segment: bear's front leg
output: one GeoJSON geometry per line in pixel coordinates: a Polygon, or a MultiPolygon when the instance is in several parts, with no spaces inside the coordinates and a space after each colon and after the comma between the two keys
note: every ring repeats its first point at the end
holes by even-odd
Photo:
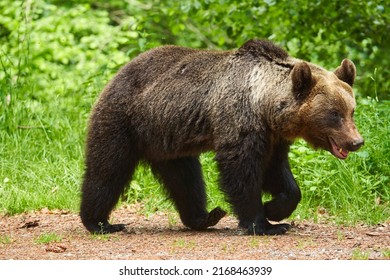
{"type": "Polygon", "coordinates": [[[270,161],[267,166],[264,176],[263,186],[262,189],[272,194],[273,198],[272,200],[265,203],[265,209],[267,220],[280,221],[290,216],[297,206],[301,198],[301,192],[294,178],[289,165],[288,159],[289,143],[287,142],[280,142],[279,144],[274,146],[274,151],[270,161]]]}
{"type": "Polygon", "coordinates": [[[220,186],[226,194],[229,201],[233,207],[233,209],[239,220],[239,226],[247,229],[249,234],[262,235],[277,235],[284,234],[290,226],[286,224],[272,224],[267,220],[265,210],[262,201],[262,193],[261,189],[263,178],[263,172],[264,168],[261,161],[264,149],[261,143],[258,142],[259,137],[250,137],[248,136],[240,142],[240,145],[227,145],[217,150],[216,157],[220,173],[220,186]]]}

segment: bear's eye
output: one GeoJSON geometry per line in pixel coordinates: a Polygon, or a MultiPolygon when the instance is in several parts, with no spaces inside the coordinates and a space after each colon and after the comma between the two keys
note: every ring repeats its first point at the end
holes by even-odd
{"type": "Polygon", "coordinates": [[[334,110],[329,113],[329,117],[328,122],[330,126],[337,127],[341,124],[341,121],[342,117],[340,112],[336,110],[334,110]]]}
{"type": "Polygon", "coordinates": [[[335,120],[337,120],[341,118],[340,113],[338,111],[334,110],[335,111],[331,111],[331,118],[335,120]]]}

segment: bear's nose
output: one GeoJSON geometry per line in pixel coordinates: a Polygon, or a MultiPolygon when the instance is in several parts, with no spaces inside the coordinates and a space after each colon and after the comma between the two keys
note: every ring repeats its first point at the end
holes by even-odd
{"type": "Polygon", "coordinates": [[[357,150],[363,145],[364,145],[364,139],[362,138],[358,138],[354,140],[353,140],[351,144],[352,151],[356,151],[357,150]]]}

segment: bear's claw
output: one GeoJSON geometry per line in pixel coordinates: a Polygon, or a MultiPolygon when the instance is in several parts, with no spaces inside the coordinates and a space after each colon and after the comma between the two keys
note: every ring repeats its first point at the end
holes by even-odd
{"type": "Polygon", "coordinates": [[[206,222],[205,220],[204,228],[211,227],[217,224],[217,223],[228,213],[219,207],[217,207],[211,211],[210,212],[208,215],[206,222]]]}

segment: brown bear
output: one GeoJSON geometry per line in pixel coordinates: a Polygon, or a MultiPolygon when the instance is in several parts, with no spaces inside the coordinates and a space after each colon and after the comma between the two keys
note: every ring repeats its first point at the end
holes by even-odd
{"type": "Polygon", "coordinates": [[[198,155],[206,151],[214,151],[220,177],[220,186],[229,201],[241,227],[246,228],[250,234],[265,235],[283,234],[289,229],[289,224],[272,224],[268,221],[281,221],[293,212],[301,198],[301,192],[292,174],[288,160],[289,145],[297,138],[303,138],[314,147],[328,150],[339,159],[345,159],[350,151],[356,151],[364,142],[356,128],[353,119],[355,101],[352,89],[356,70],[354,64],[346,58],[333,73],[316,65],[289,56],[286,51],[266,40],[250,40],[237,50],[223,51],[197,50],[175,46],[166,46],[155,48],[140,55],[124,66],[105,88],[91,114],[86,151],[86,169],[82,188],[81,217],[83,223],[90,232],[109,233],[125,229],[123,224],[111,225],[107,220],[139,162],[150,164],[153,173],[159,178],[174,202],[184,226],[200,231],[214,225],[226,214],[219,207],[209,213],[206,208],[205,186],[198,155]],[[264,191],[270,193],[274,199],[265,203],[261,202],[264,191]]]}

